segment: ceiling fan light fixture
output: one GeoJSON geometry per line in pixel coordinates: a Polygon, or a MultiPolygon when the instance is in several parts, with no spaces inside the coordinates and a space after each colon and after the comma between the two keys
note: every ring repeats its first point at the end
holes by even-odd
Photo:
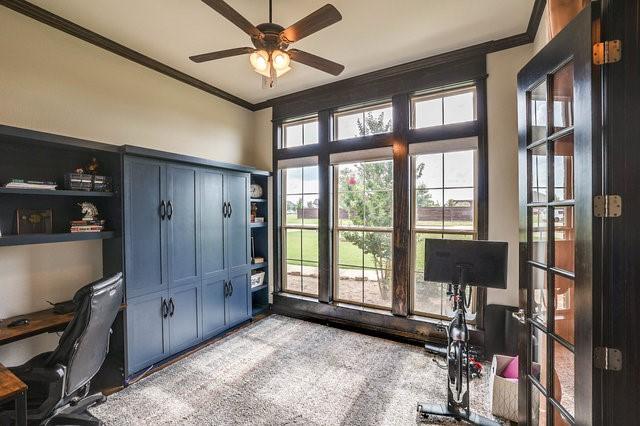
{"type": "Polygon", "coordinates": [[[290,58],[289,54],[283,51],[275,49],[271,55],[273,66],[277,71],[284,70],[289,70],[290,58]]]}
{"type": "Polygon", "coordinates": [[[250,62],[256,72],[264,75],[265,71],[268,77],[269,71],[269,54],[264,50],[260,50],[253,52],[250,56],[250,62]]]}

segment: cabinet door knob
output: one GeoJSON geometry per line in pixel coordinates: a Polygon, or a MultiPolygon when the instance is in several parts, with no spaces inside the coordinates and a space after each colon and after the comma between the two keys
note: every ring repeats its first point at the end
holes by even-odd
{"type": "Polygon", "coordinates": [[[161,306],[162,308],[162,314],[163,318],[167,318],[169,310],[165,299],[163,297],[161,306]]]}
{"type": "Polygon", "coordinates": [[[169,316],[173,317],[175,310],[175,305],[172,298],[170,298],[169,302],[171,310],[170,309],[169,316]]]}
{"type": "Polygon", "coordinates": [[[171,202],[172,201],[168,201],[167,206],[167,216],[170,221],[172,219],[173,211],[173,206],[171,202]]]}
{"type": "Polygon", "coordinates": [[[232,282],[229,282],[230,289],[230,293],[229,296],[232,296],[234,291],[234,288],[232,282]]]}
{"type": "Polygon", "coordinates": [[[231,203],[229,201],[228,206],[228,217],[231,217],[232,213],[233,212],[231,203]]]}
{"type": "Polygon", "coordinates": [[[161,220],[164,220],[166,215],[166,207],[165,202],[163,199],[161,202],[160,208],[160,212],[161,220]]]}

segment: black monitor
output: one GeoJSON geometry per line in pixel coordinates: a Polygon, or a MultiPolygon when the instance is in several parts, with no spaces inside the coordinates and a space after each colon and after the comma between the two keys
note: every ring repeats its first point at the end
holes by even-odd
{"type": "Polygon", "coordinates": [[[450,284],[457,283],[461,265],[465,270],[465,284],[500,289],[507,289],[507,258],[508,244],[504,242],[477,240],[463,240],[425,239],[425,281],[450,284]]]}

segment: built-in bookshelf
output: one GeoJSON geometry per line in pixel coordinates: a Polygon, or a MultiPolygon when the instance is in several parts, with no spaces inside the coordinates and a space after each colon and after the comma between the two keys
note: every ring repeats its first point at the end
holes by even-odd
{"type": "Polygon", "coordinates": [[[269,252],[268,232],[269,220],[268,202],[269,176],[267,173],[252,173],[251,178],[252,184],[259,185],[262,190],[262,194],[258,197],[250,199],[252,211],[252,221],[250,225],[252,240],[252,274],[264,272],[265,276],[263,283],[259,286],[251,288],[252,296],[253,315],[255,316],[266,311],[269,307],[269,274],[270,260],[268,256],[269,252]],[[255,222],[254,216],[262,218],[263,222],[255,222]],[[254,261],[254,257],[262,258],[263,261],[256,263],[254,261]]]}
{"type": "Polygon", "coordinates": [[[121,203],[119,191],[121,176],[121,156],[118,147],[4,126],[0,126],[0,246],[24,245],[93,240],[109,240],[121,235],[121,203]],[[103,192],[99,191],[68,190],[65,186],[65,174],[74,172],[79,168],[86,168],[95,157],[98,165],[97,174],[109,177],[112,181],[111,190],[103,192]],[[101,232],[70,232],[70,222],[82,219],[83,215],[80,203],[92,203],[98,210],[100,219],[105,219],[105,225],[101,232]],[[51,210],[50,226],[46,226],[46,232],[36,233],[18,232],[18,212],[42,212],[51,210]],[[55,183],[57,189],[25,188],[6,188],[5,185],[15,179],[55,183]]]}

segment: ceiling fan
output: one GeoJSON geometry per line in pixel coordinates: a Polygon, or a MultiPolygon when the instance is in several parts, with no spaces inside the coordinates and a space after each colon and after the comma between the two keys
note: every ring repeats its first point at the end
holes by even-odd
{"type": "Polygon", "coordinates": [[[201,0],[206,4],[237,26],[250,36],[254,47],[243,47],[190,56],[191,61],[198,63],[246,54],[250,54],[250,61],[255,71],[263,76],[263,85],[273,87],[277,78],[291,70],[290,62],[295,61],[328,73],[337,76],[344,70],[344,66],[318,56],[296,49],[289,49],[289,45],[302,39],[341,20],[342,16],[336,8],[329,3],[285,29],[281,26],[272,22],[272,0],[269,0],[269,22],[260,24],[256,26],[252,24],[223,0],[201,0]]]}

